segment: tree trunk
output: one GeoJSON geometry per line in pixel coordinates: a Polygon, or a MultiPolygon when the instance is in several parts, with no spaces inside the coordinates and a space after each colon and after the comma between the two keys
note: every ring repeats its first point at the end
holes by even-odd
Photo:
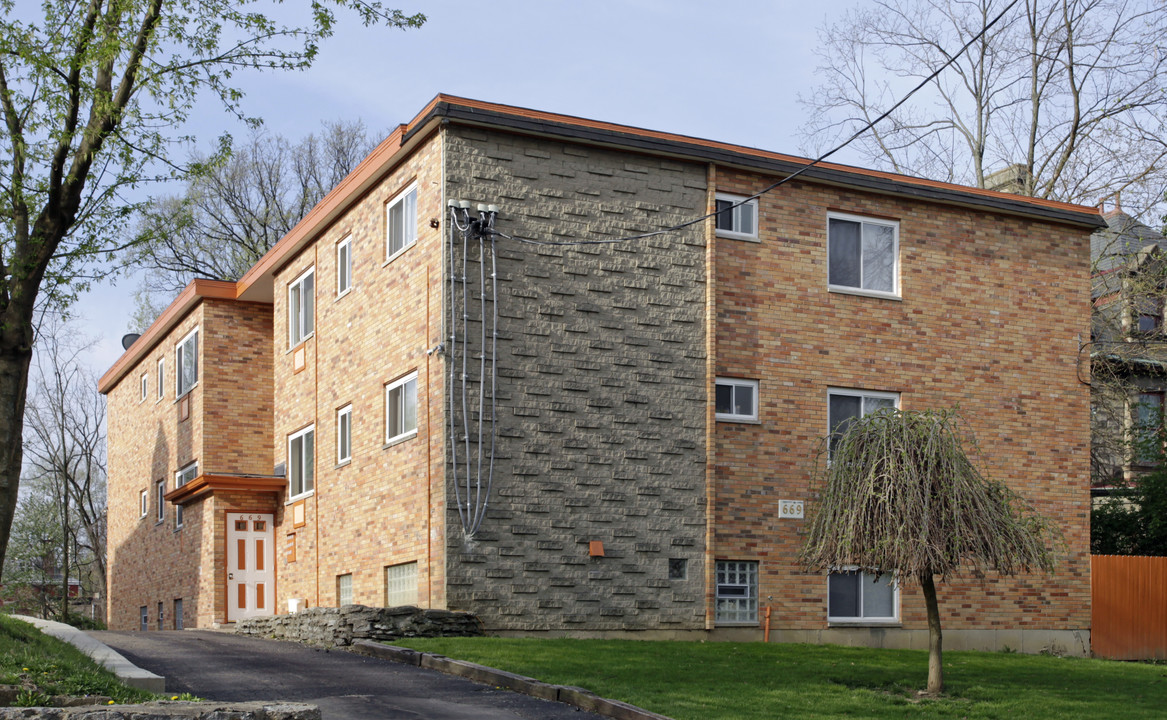
{"type": "MultiPolygon", "coordinates": [[[[17,501],[23,457],[22,439],[28,375],[32,351],[31,327],[0,329],[0,571],[2,571],[17,501]],[[14,335],[26,335],[25,342],[12,342],[14,335]]],[[[14,313],[10,312],[0,315],[0,319],[8,321],[14,313]]]]}
{"type": "Polygon", "coordinates": [[[944,690],[942,658],[942,633],[935,585],[933,575],[927,572],[922,572],[919,578],[926,604],[929,633],[929,652],[927,693],[931,695],[940,695],[944,690]]]}

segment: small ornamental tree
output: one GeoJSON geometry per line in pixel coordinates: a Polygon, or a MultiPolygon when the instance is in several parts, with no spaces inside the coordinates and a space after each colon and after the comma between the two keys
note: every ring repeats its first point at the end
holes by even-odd
{"type": "Polygon", "coordinates": [[[1052,547],[1057,531],[1005,485],[984,477],[969,459],[956,411],[902,411],[888,408],[874,412],[855,421],[830,443],[830,460],[815,473],[824,487],[800,558],[805,567],[820,570],[852,566],[869,573],[896,573],[899,583],[919,582],[926,602],[929,632],[928,694],[937,694],[943,691],[942,636],[934,578],[969,572],[978,577],[991,570],[1006,576],[1034,570],[1050,571],[1054,564],[1052,547]]]}

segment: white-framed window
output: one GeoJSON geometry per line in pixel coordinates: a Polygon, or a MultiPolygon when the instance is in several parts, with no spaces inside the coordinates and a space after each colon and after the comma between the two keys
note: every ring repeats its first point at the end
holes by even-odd
{"type": "Polygon", "coordinates": [[[873,574],[852,568],[833,572],[828,577],[828,622],[839,623],[881,623],[898,622],[899,592],[894,573],[873,574]]]}
{"type": "Polygon", "coordinates": [[[293,434],[288,437],[288,471],[289,493],[290,498],[295,498],[312,492],[314,488],[314,426],[310,426],[293,434]]]}
{"type": "Polygon", "coordinates": [[[165,358],[163,357],[158,359],[156,367],[157,371],[157,399],[160,400],[164,397],[165,391],[165,358]]]}
{"type": "MultiPolygon", "coordinates": [[[[198,475],[198,462],[193,462],[176,472],[175,477],[175,487],[176,489],[195,479],[198,475]]],[[[183,505],[176,505],[176,529],[183,526],[183,505]]]]}
{"type": "Polygon", "coordinates": [[[196,328],[183,339],[176,347],[176,399],[180,398],[197,385],[198,375],[198,329],[196,328]]]}
{"type": "Polygon", "coordinates": [[[337,575],[337,591],[338,607],[353,604],[353,598],[352,575],[350,574],[337,575]]]}
{"type": "Polygon", "coordinates": [[[289,346],[294,348],[314,333],[314,268],[309,268],[288,285],[288,314],[289,346]]]}
{"type": "Polygon", "coordinates": [[[758,407],[759,383],[755,380],[728,378],[717,378],[715,390],[715,419],[720,420],[746,422],[755,422],[759,419],[758,407]]]}
{"type": "Polygon", "coordinates": [[[715,201],[717,215],[715,224],[717,236],[739,239],[758,240],[758,199],[747,199],[741,196],[717,193],[715,201]]]}
{"type": "Polygon", "coordinates": [[[855,420],[882,408],[897,408],[899,404],[899,393],[831,388],[828,392],[829,455],[833,450],[839,439],[855,420]]]}
{"type": "Polygon", "coordinates": [[[415,433],[417,428],[417,371],[386,385],[385,393],[386,409],[386,443],[401,439],[415,433]]]}
{"type": "Polygon", "coordinates": [[[337,439],[337,464],[349,462],[351,458],[352,404],[340,408],[337,412],[336,437],[337,439]]]}
{"type": "Polygon", "coordinates": [[[156,482],[156,522],[160,523],[165,520],[165,501],[164,496],[166,491],[165,488],[166,483],[164,479],[161,479],[156,482]]]}
{"type": "Polygon", "coordinates": [[[148,390],[148,373],[143,372],[140,378],[140,402],[144,402],[147,397],[148,390]]]}
{"type": "Polygon", "coordinates": [[[417,584],[418,574],[418,568],[417,561],[384,567],[385,583],[385,607],[395,607],[409,605],[416,606],[418,602],[417,584]]]}
{"type": "Polygon", "coordinates": [[[140,490],[140,517],[145,518],[147,515],[149,510],[148,493],[147,489],[140,490]]]}
{"type": "Polygon", "coordinates": [[[336,250],[337,282],[337,286],[336,293],[338,298],[346,294],[351,290],[352,282],[352,266],[351,243],[351,234],[337,243],[336,250]]]}
{"type": "Polygon", "coordinates": [[[416,184],[412,184],[398,194],[386,204],[386,262],[413,244],[417,237],[417,189],[416,184]]]}
{"type": "Polygon", "coordinates": [[[724,624],[757,622],[758,578],[758,563],[754,561],[726,561],[718,560],[715,565],[716,575],[716,599],[715,622],[724,624]]]}
{"type": "Polygon", "coordinates": [[[828,213],[828,281],[830,289],[892,297],[899,297],[898,222],[836,213],[828,213]]]}

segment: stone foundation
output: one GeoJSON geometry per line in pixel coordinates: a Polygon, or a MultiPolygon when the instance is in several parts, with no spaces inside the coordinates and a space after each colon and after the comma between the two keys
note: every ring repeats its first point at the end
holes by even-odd
{"type": "Polygon", "coordinates": [[[220,703],[208,702],[177,702],[161,701],[143,704],[64,708],[48,707],[0,708],[0,720],[15,720],[25,718],[37,718],[43,720],[172,720],[180,718],[187,720],[220,720],[225,717],[234,720],[321,720],[321,713],[317,706],[298,703],[263,702],[220,703]]]}
{"type": "Polygon", "coordinates": [[[374,608],[361,605],[346,605],[339,608],[318,607],[306,609],[296,613],[247,619],[236,624],[235,633],[295,641],[316,645],[349,646],[355,638],[386,641],[414,637],[479,636],[483,634],[482,624],[475,616],[469,613],[440,610],[424,610],[410,606],[387,608],[374,608]]]}

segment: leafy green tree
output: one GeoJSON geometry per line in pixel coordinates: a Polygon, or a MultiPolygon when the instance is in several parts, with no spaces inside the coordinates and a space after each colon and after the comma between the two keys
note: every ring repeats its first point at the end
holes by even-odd
{"type": "Polygon", "coordinates": [[[1153,469],[1135,477],[1128,483],[1121,483],[1093,506],[1091,521],[1091,552],[1095,554],[1124,555],[1167,556],[1167,445],[1167,434],[1164,430],[1163,408],[1145,408],[1142,412],[1136,407],[1135,435],[1130,442],[1132,456],[1153,469]]]}
{"type": "Polygon", "coordinates": [[[181,127],[198,101],[216,98],[227,111],[242,118],[242,93],[235,83],[235,73],[250,70],[286,71],[307,68],[317,55],[319,42],[332,34],[338,11],[352,12],[368,25],[402,28],[419,27],[425,17],[387,9],[374,0],[315,0],[291,6],[264,0],[43,0],[37,14],[26,2],[18,9],[14,0],[0,0],[0,115],[6,131],[0,137],[0,439],[0,562],[2,566],[17,499],[23,451],[21,439],[37,308],[44,303],[66,304],[94,276],[94,263],[121,249],[134,208],[125,195],[168,169],[182,173],[171,157],[181,127]]]}
{"type": "Polygon", "coordinates": [[[1002,483],[984,477],[968,457],[958,417],[954,411],[904,411],[888,408],[865,415],[829,441],[830,458],[817,473],[823,487],[800,559],[806,567],[821,570],[852,566],[870,574],[895,573],[900,584],[919,583],[925,600],[929,631],[928,693],[943,692],[942,635],[935,579],[970,572],[978,577],[989,570],[1005,575],[1053,568],[1055,529],[1002,483]]]}

